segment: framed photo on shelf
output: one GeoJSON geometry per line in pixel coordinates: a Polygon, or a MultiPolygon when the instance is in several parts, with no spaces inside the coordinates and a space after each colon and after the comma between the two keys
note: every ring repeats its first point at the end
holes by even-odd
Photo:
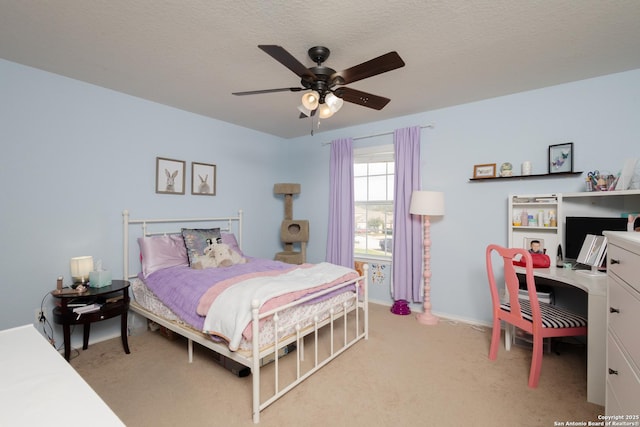
{"type": "Polygon", "coordinates": [[[524,249],[528,250],[531,253],[546,253],[546,250],[544,246],[544,239],[539,238],[535,237],[531,238],[525,237],[524,240],[524,249]]]}
{"type": "Polygon", "coordinates": [[[573,142],[569,143],[559,144],[549,146],[548,157],[548,173],[551,174],[556,173],[573,172],[573,159],[574,155],[573,148],[573,142]]]}
{"type": "Polygon", "coordinates": [[[172,194],[185,195],[185,161],[178,160],[159,157],[156,157],[156,193],[161,194],[172,194]]]}
{"type": "Polygon", "coordinates": [[[496,164],[494,163],[492,164],[486,164],[474,165],[473,177],[474,179],[483,178],[492,178],[496,176],[496,164]]]}
{"type": "Polygon", "coordinates": [[[192,162],[192,186],[191,195],[204,195],[215,196],[216,192],[216,165],[194,162],[192,162]]]}

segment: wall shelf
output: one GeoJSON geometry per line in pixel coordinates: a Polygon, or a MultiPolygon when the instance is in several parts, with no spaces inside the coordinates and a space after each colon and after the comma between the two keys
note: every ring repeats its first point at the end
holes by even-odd
{"type": "Polygon", "coordinates": [[[567,172],[551,173],[541,174],[521,175],[517,175],[505,177],[498,176],[494,177],[471,178],[468,180],[474,182],[479,181],[504,180],[515,179],[525,179],[548,178],[555,178],[573,176],[579,175],[584,172],[580,171],[578,172],[567,172]]]}
{"type": "Polygon", "coordinates": [[[570,198],[600,197],[633,196],[640,195],[640,190],[636,189],[632,189],[628,190],[620,190],[602,191],[582,192],[566,193],[562,193],[562,197],[565,199],[570,198]]]}

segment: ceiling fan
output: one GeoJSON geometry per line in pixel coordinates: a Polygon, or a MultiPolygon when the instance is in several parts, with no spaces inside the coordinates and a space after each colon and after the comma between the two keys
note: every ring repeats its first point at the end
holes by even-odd
{"type": "Polygon", "coordinates": [[[330,50],[322,46],[311,47],[308,51],[308,55],[317,65],[308,69],[280,45],[259,45],[258,47],[300,77],[302,87],[294,87],[238,92],[232,94],[240,96],[289,91],[294,92],[309,90],[302,96],[302,105],[298,107],[301,112],[300,118],[312,116],[318,111],[321,118],[328,118],[340,109],[344,101],[379,110],[386,106],[390,99],[342,86],[402,67],[406,65],[397,52],[393,51],[342,71],[338,72],[331,68],[322,65],[330,55],[330,50]]]}

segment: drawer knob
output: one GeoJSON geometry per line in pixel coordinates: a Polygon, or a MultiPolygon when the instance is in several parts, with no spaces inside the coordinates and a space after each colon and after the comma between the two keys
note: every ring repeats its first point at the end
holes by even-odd
{"type": "Polygon", "coordinates": [[[611,265],[616,264],[620,264],[620,260],[616,259],[612,259],[614,258],[610,259],[610,263],[611,265]]]}
{"type": "Polygon", "coordinates": [[[618,375],[618,371],[616,370],[614,370],[610,368],[608,368],[608,373],[611,375],[618,375]]]}
{"type": "Polygon", "coordinates": [[[620,310],[616,308],[612,307],[609,308],[610,313],[620,313],[620,310]]]}

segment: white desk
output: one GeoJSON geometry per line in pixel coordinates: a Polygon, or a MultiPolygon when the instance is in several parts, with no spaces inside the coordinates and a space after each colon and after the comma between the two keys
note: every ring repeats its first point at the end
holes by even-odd
{"type": "MultiPolygon", "coordinates": [[[[575,270],[552,267],[550,268],[534,268],[534,276],[569,285],[587,292],[588,298],[588,324],[587,347],[587,400],[592,403],[605,406],[606,358],[607,322],[607,275],[589,276],[575,270]]],[[[525,267],[515,267],[518,273],[525,273],[525,267]]],[[[511,341],[509,336],[505,342],[507,349],[511,341]]],[[[505,336],[510,333],[508,327],[505,336]]]]}
{"type": "Polygon", "coordinates": [[[0,352],[2,359],[0,366],[0,426],[34,426],[38,425],[55,426],[125,426],[121,421],[98,395],[32,325],[0,331],[0,352]]]}

